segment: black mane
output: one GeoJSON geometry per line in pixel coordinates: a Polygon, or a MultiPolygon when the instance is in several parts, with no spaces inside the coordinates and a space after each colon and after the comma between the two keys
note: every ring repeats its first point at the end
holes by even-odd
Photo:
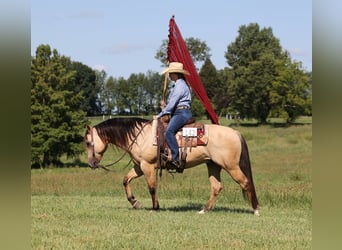
{"type": "Polygon", "coordinates": [[[142,127],[144,123],[148,122],[150,120],[139,118],[112,118],[98,124],[93,127],[96,129],[99,136],[103,142],[113,144],[117,146],[124,147],[128,147],[129,140],[133,140],[136,136],[136,129],[142,127]]]}

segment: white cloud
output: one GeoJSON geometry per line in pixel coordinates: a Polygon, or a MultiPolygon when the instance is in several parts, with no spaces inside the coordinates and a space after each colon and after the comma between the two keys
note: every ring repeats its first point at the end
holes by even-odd
{"type": "Polygon", "coordinates": [[[291,56],[307,56],[307,52],[305,50],[298,48],[290,48],[288,51],[290,52],[291,56]]]}
{"type": "Polygon", "coordinates": [[[103,65],[97,65],[93,66],[94,71],[95,70],[102,71],[102,70],[106,71],[106,67],[103,65]]]}
{"type": "Polygon", "coordinates": [[[145,49],[149,47],[149,46],[141,44],[135,44],[121,43],[117,43],[119,44],[115,44],[108,48],[103,49],[102,52],[106,54],[120,54],[131,53],[129,52],[145,49]]]}
{"type": "Polygon", "coordinates": [[[75,19],[95,19],[102,18],[104,17],[104,13],[103,11],[91,10],[84,10],[69,16],[70,18],[75,19]]]}

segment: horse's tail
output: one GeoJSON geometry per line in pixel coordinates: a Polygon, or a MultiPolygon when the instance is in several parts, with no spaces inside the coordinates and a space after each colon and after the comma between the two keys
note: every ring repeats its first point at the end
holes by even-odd
{"type": "MultiPolygon", "coordinates": [[[[241,148],[241,152],[239,164],[242,171],[247,178],[249,182],[249,187],[251,198],[250,196],[250,201],[254,210],[258,208],[259,207],[259,203],[256,195],[255,186],[254,186],[252,173],[250,160],[247,143],[246,142],[243,136],[240,133],[241,148]]],[[[248,200],[248,195],[247,190],[242,189],[244,199],[248,200]]]]}

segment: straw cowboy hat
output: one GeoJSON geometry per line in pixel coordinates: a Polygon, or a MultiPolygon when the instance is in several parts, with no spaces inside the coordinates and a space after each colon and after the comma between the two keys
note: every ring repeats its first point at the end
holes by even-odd
{"type": "Polygon", "coordinates": [[[168,67],[164,69],[161,73],[163,74],[168,73],[182,73],[188,75],[190,75],[188,71],[183,69],[183,64],[178,62],[171,62],[168,67]]]}

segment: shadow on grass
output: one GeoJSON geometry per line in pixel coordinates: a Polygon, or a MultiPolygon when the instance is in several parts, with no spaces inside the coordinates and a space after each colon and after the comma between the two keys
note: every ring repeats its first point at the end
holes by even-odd
{"type": "Polygon", "coordinates": [[[68,168],[78,167],[83,168],[89,168],[89,167],[88,163],[80,162],[66,162],[68,163],[63,163],[63,167],[68,168]]]}
{"type": "MultiPolygon", "coordinates": [[[[161,208],[158,210],[161,212],[165,211],[178,212],[187,212],[191,211],[198,212],[202,210],[203,206],[203,204],[187,204],[189,205],[161,208]]],[[[249,209],[238,208],[226,207],[219,206],[215,206],[210,212],[219,212],[238,213],[249,214],[253,214],[253,211],[249,209]]],[[[146,210],[150,210],[152,209],[144,208],[146,210]]]]}
{"type": "Polygon", "coordinates": [[[74,168],[78,167],[83,168],[89,168],[89,165],[86,163],[78,161],[70,162],[62,162],[60,161],[48,166],[42,167],[38,164],[35,164],[31,165],[31,169],[51,168],[74,168]]]}

